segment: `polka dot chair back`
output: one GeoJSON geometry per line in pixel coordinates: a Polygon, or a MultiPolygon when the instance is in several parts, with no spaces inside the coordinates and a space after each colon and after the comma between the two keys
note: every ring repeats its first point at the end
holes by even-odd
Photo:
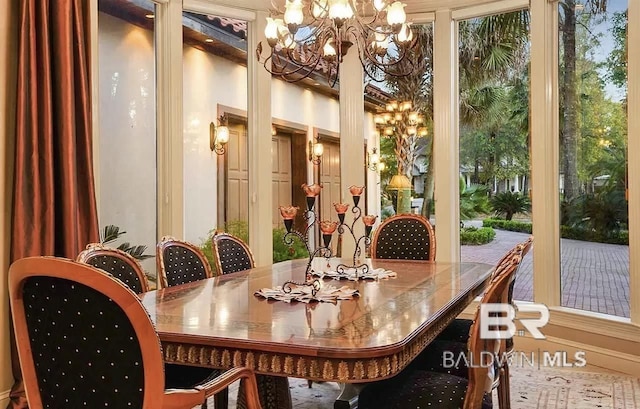
{"type": "Polygon", "coordinates": [[[375,231],[372,239],[371,250],[371,257],[381,259],[426,260],[435,260],[436,250],[435,237],[433,228],[427,219],[421,216],[412,214],[404,214],[387,218],[375,231]]]}
{"type": "Polygon", "coordinates": [[[163,366],[157,334],[145,310],[135,294],[122,283],[104,272],[88,265],[51,257],[33,257],[19,260],[11,266],[9,275],[11,304],[17,344],[30,408],[124,408],[129,407],[140,408],[161,407],[164,388],[163,366]],[[154,402],[150,395],[159,395],[154,402]]]}
{"type": "Polygon", "coordinates": [[[212,238],[212,245],[216,260],[216,267],[218,274],[226,274],[249,269],[255,267],[254,259],[251,251],[244,241],[237,237],[228,233],[218,232],[212,238]]]}
{"type": "Polygon", "coordinates": [[[158,270],[160,274],[160,283],[163,288],[196,281],[212,277],[212,272],[209,264],[201,250],[193,244],[167,236],[158,243],[156,253],[158,270]]]}
{"type": "Polygon", "coordinates": [[[135,293],[140,294],[148,291],[149,287],[147,279],[142,268],[135,258],[129,254],[120,250],[107,247],[97,243],[87,245],[86,249],[77,256],[76,261],[88,264],[107,272],[124,283],[135,293]]]}

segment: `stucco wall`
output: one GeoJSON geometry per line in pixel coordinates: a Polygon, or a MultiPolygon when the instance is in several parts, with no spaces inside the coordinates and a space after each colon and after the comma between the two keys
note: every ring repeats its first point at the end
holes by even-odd
{"type": "Polygon", "coordinates": [[[17,2],[0,2],[0,164],[0,195],[2,199],[0,203],[0,233],[3,237],[0,241],[0,407],[5,407],[8,402],[8,393],[14,381],[11,372],[9,343],[9,314],[8,303],[7,274],[9,262],[10,207],[11,201],[12,171],[13,164],[12,159],[15,117],[15,86],[17,42],[17,2]]]}
{"type": "MultiPolygon", "coordinates": [[[[100,224],[115,224],[127,230],[126,239],[136,244],[146,244],[152,253],[155,245],[155,93],[153,33],[103,13],[99,13],[99,37],[100,103],[99,107],[100,153],[100,224]]],[[[216,120],[219,106],[247,111],[247,71],[245,67],[186,45],[183,50],[184,130],[183,137],[184,159],[184,232],[186,240],[199,243],[216,224],[216,176],[217,156],[209,150],[209,123],[216,120]]],[[[340,129],[339,118],[339,102],[332,98],[316,94],[306,89],[274,79],[272,83],[272,114],[274,118],[338,133],[340,129]]],[[[366,130],[363,141],[373,132],[371,114],[365,114],[366,130]]],[[[145,267],[153,269],[152,259],[145,267]]]]}

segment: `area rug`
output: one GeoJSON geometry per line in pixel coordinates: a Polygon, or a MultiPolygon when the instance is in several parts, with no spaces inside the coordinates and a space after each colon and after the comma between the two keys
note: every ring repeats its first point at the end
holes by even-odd
{"type": "MultiPolygon", "coordinates": [[[[574,369],[540,369],[525,366],[511,369],[511,409],[640,409],[640,379],[623,375],[581,371],[574,369]]],[[[333,403],[340,391],[339,385],[333,382],[313,383],[310,389],[306,380],[290,378],[289,382],[294,409],[333,409],[333,403]]],[[[235,408],[235,392],[232,387],[229,408],[235,408]]],[[[497,398],[494,394],[494,408],[498,409],[497,398]]]]}
{"type": "Polygon", "coordinates": [[[578,371],[574,369],[555,370],[549,369],[521,368],[513,368],[511,379],[511,400],[513,409],[587,409],[596,408],[619,409],[640,409],[640,386],[639,379],[622,375],[618,375],[578,371]]]}

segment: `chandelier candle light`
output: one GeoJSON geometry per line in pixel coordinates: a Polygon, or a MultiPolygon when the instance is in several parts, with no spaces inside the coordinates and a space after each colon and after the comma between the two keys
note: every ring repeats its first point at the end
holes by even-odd
{"type": "Polygon", "coordinates": [[[329,247],[332,235],[337,227],[337,223],[329,221],[319,221],[314,209],[317,197],[320,193],[322,186],[318,184],[307,185],[303,183],[302,188],[305,191],[306,197],[307,208],[303,215],[306,222],[306,226],[303,233],[293,229],[294,220],[299,208],[292,206],[278,206],[287,232],[283,237],[283,241],[285,245],[292,246],[295,236],[305,245],[309,258],[305,275],[305,282],[301,283],[290,281],[285,282],[283,286],[283,291],[291,293],[292,285],[299,286],[306,286],[311,287],[312,294],[314,297],[321,287],[319,279],[312,279],[312,263],[315,256],[320,255],[328,259],[333,255],[329,247]],[[315,250],[311,249],[309,243],[309,230],[318,220],[323,236],[324,246],[317,246],[315,250]]]}
{"type": "Polygon", "coordinates": [[[382,81],[386,75],[397,76],[406,76],[415,70],[414,63],[405,57],[413,42],[414,38],[410,23],[406,22],[405,4],[394,0],[285,0],[284,10],[272,1],[273,10],[267,20],[265,34],[270,50],[268,56],[262,61],[262,43],[258,44],[256,51],[258,59],[270,73],[289,82],[299,81],[317,72],[323,72],[332,88],[335,84],[338,77],[340,64],[352,45],[357,45],[359,59],[367,75],[375,81],[382,81]]]}
{"type": "Polygon", "coordinates": [[[349,207],[349,204],[341,203],[334,203],[334,207],[338,215],[340,222],[338,229],[339,234],[343,234],[347,229],[351,234],[355,243],[355,248],[352,261],[353,265],[339,264],[337,267],[337,273],[346,275],[346,269],[355,269],[357,278],[359,272],[365,273],[369,271],[369,266],[365,263],[361,264],[360,257],[362,253],[361,244],[363,240],[366,248],[370,243],[370,235],[372,228],[378,216],[372,215],[367,215],[362,218],[362,212],[359,206],[360,198],[365,188],[364,186],[357,186],[353,185],[349,188],[354,205],[351,210],[354,216],[351,225],[345,224],[345,214],[349,207]],[[357,239],[354,228],[357,220],[361,218],[365,226],[365,234],[357,239]]]}

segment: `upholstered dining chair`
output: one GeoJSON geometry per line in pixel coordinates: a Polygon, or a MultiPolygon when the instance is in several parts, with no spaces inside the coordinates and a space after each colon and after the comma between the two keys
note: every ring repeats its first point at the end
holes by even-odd
{"type": "MultiPolygon", "coordinates": [[[[468,368],[467,378],[441,372],[427,371],[418,369],[412,364],[400,374],[384,381],[371,383],[364,387],[360,393],[358,405],[359,409],[414,409],[432,407],[440,409],[492,409],[490,394],[496,375],[492,362],[503,350],[501,339],[484,339],[480,337],[481,325],[480,327],[479,305],[471,328],[467,351],[463,351],[468,360],[477,364],[468,368]]],[[[498,303],[506,301],[510,282],[517,266],[511,263],[492,277],[491,281],[482,298],[481,303],[498,303]]]]}
{"type": "Polygon", "coordinates": [[[226,274],[249,269],[255,267],[254,257],[248,245],[241,239],[229,233],[223,232],[216,232],[211,239],[216,262],[216,269],[218,274],[226,274]]]}
{"type": "MultiPolygon", "coordinates": [[[[464,362],[460,361],[461,366],[454,368],[442,368],[442,359],[437,358],[442,356],[442,351],[459,351],[464,349],[469,339],[470,330],[473,323],[472,319],[454,319],[450,325],[445,328],[435,341],[430,344],[421,355],[422,359],[417,359],[416,362],[421,362],[422,369],[449,373],[464,377],[468,372],[464,362]]],[[[515,280],[523,258],[529,251],[533,243],[532,235],[525,241],[516,245],[499,260],[494,271],[494,276],[515,263],[515,271],[508,288],[507,302],[512,304],[515,280]]],[[[501,364],[496,367],[499,377],[494,385],[498,390],[498,401],[500,409],[510,409],[509,359],[503,359],[495,362],[501,364]]],[[[505,340],[505,358],[510,358],[513,352],[514,344],[512,337],[505,340]]]]}
{"type": "MultiPolygon", "coordinates": [[[[88,244],[86,249],[77,256],[76,261],[91,265],[109,273],[129,287],[134,292],[139,294],[149,290],[148,282],[142,268],[135,258],[127,253],[117,249],[107,247],[99,243],[88,244]]],[[[222,371],[207,368],[187,366],[175,364],[165,364],[165,385],[169,388],[186,388],[217,377],[222,371]]],[[[226,408],[228,404],[228,392],[225,390],[215,395],[214,399],[216,408],[226,408]]],[[[201,408],[207,409],[206,402],[201,408]]]]}
{"type": "Polygon", "coordinates": [[[426,260],[435,261],[436,249],[434,230],[429,221],[423,216],[411,214],[401,214],[386,219],[381,224],[374,232],[370,246],[371,258],[384,259],[426,260]]]}
{"type": "Polygon", "coordinates": [[[164,236],[157,245],[156,250],[156,259],[160,285],[163,288],[213,277],[210,265],[201,250],[196,246],[188,242],[176,239],[170,236],[164,236]]]}
{"type": "MultiPolygon", "coordinates": [[[[240,238],[229,233],[223,232],[216,232],[211,239],[216,262],[216,273],[221,275],[250,269],[255,267],[255,263],[253,255],[247,244],[240,238]]],[[[265,390],[267,395],[273,394],[269,399],[285,404],[291,398],[288,396],[283,397],[274,394],[276,389],[272,385],[277,382],[288,382],[288,378],[279,378],[266,375],[257,375],[257,379],[260,390],[265,390]]],[[[308,384],[310,388],[313,382],[309,380],[308,384]]]]}
{"type": "Polygon", "coordinates": [[[77,256],[76,261],[87,264],[105,271],[109,273],[124,283],[134,292],[138,294],[146,292],[149,290],[148,280],[142,268],[137,260],[129,254],[121,250],[105,246],[100,243],[91,243],[77,256]]]}
{"type": "Polygon", "coordinates": [[[176,409],[181,408],[190,409],[204,402],[209,397],[225,389],[233,382],[243,379],[247,385],[248,407],[255,409],[260,408],[255,375],[251,369],[243,367],[231,369],[215,379],[188,389],[165,389],[163,359],[158,336],[146,310],[135,293],[119,280],[107,273],[89,265],[55,257],[32,257],[18,260],[9,268],[9,286],[12,316],[17,347],[29,406],[34,408],[131,407],[147,409],[168,408],[176,409]]]}

